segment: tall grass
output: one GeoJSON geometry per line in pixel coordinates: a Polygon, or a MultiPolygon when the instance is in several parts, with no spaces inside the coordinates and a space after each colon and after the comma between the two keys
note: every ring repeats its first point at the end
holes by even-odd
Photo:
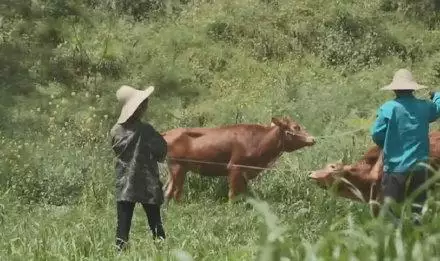
{"type": "MultiPolygon", "coordinates": [[[[410,68],[418,81],[435,89],[440,82],[440,36],[437,1],[376,0],[367,2],[339,1],[236,1],[135,1],[30,1],[16,0],[0,4],[0,158],[0,260],[363,260],[434,260],[439,253],[438,193],[434,191],[428,200],[423,226],[417,230],[406,221],[402,228],[396,229],[386,220],[371,218],[367,205],[335,197],[311,183],[307,178],[308,172],[342,158],[350,162],[357,160],[372,143],[368,131],[379,105],[393,96],[376,90],[390,81],[395,70],[400,67],[410,68]],[[176,127],[215,126],[240,122],[268,124],[272,116],[290,115],[315,136],[325,136],[313,147],[283,155],[272,170],[268,170],[250,184],[254,197],[239,203],[227,203],[227,181],[223,178],[203,178],[191,172],[186,179],[183,204],[172,203],[163,209],[167,241],[152,242],[143,210],[136,208],[128,252],[118,255],[113,247],[116,221],[113,159],[108,133],[120,111],[114,93],[122,83],[142,88],[151,84],[156,86],[146,118],[160,131],[176,127]],[[362,130],[342,137],[336,134],[358,129],[362,130]]],[[[161,164],[163,182],[167,177],[167,169],[161,164]]],[[[418,96],[427,98],[427,93],[420,92],[418,96]]]]}

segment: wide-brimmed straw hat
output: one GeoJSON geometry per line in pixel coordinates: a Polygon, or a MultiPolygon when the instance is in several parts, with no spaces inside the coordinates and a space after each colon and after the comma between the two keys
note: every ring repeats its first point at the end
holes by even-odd
{"type": "Polygon", "coordinates": [[[405,69],[399,69],[394,75],[393,80],[390,84],[381,88],[381,90],[418,90],[422,89],[427,88],[427,86],[421,85],[414,81],[412,74],[409,70],[405,69]]]}
{"type": "Polygon", "coordinates": [[[120,115],[117,121],[120,124],[126,122],[133,114],[137,109],[141,103],[151,95],[154,90],[154,86],[150,86],[144,90],[138,90],[130,86],[124,85],[117,90],[116,95],[118,102],[122,103],[122,107],[120,115]]]}

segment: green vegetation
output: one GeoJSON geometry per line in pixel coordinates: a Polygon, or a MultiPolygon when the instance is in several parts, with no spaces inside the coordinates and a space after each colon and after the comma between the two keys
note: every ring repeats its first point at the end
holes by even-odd
{"type": "Polygon", "coordinates": [[[440,223],[439,196],[431,195],[422,231],[426,232],[424,237],[408,225],[401,231],[371,219],[367,205],[333,197],[306,180],[308,172],[343,157],[349,161],[355,161],[371,144],[367,130],[346,136],[321,139],[314,147],[284,155],[278,162],[275,170],[267,171],[250,185],[259,200],[251,205],[244,203],[227,204],[227,186],[224,179],[212,179],[191,175],[187,177],[183,204],[171,204],[163,211],[168,240],[160,245],[151,241],[142,209],[138,206],[133,220],[130,251],[118,258],[113,247],[116,220],[113,193],[114,170],[108,132],[120,112],[114,93],[122,83],[138,87],[156,86],[147,119],[161,131],[176,127],[211,126],[241,122],[268,124],[272,115],[290,115],[315,135],[330,135],[360,128],[368,128],[378,106],[391,96],[377,90],[390,81],[395,70],[401,67],[410,68],[418,81],[438,90],[440,81],[440,3],[436,0],[311,1],[263,0],[184,1],[130,0],[1,0],[0,5],[0,123],[0,260],[192,260],[183,253],[175,255],[175,250],[184,251],[195,260],[434,260],[439,254],[440,223]]]}

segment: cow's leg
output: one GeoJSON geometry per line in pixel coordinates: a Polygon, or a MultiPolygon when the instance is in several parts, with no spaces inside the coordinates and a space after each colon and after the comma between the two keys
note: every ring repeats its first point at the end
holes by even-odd
{"type": "MultiPolygon", "coordinates": [[[[178,189],[180,177],[185,175],[185,171],[182,165],[178,163],[170,163],[169,167],[170,173],[170,175],[168,181],[168,185],[167,190],[165,194],[165,197],[167,201],[171,198],[173,197],[177,200],[176,196],[175,198],[177,187],[178,189]]],[[[182,181],[180,185],[183,186],[183,183],[182,181]]]]}
{"type": "Polygon", "coordinates": [[[179,202],[181,199],[181,198],[183,191],[184,182],[186,174],[186,170],[182,167],[176,174],[174,182],[174,199],[179,202]]]}
{"type": "Polygon", "coordinates": [[[228,194],[229,200],[233,200],[237,197],[236,196],[246,191],[246,181],[242,174],[240,169],[238,168],[232,168],[229,172],[228,176],[229,186],[229,190],[228,194]]]}
{"type": "Polygon", "coordinates": [[[180,201],[182,192],[183,192],[183,187],[185,178],[186,170],[183,165],[182,165],[178,163],[172,163],[170,166],[171,177],[169,178],[171,179],[166,193],[166,197],[169,198],[173,197],[176,201],[180,201]]]}
{"type": "Polygon", "coordinates": [[[167,184],[165,195],[165,200],[167,204],[168,202],[171,198],[173,190],[174,190],[173,186],[174,184],[173,179],[174,181],[173,173],[170,173],[170,175],[168,179],[167,184]]]}

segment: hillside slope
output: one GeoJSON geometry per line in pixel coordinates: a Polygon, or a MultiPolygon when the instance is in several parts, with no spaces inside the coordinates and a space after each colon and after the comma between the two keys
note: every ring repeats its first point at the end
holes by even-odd
{"type": "MultiPolygon", "coordinates": [[[[311,254],[331,258],[340,248],[345,249],[342,259],[357,256],[359,260],[368,260],[367,251],[394,256],[394,250],[381,248],[373,243],[364,227],[353,227],[344,219],[341,226],[354,233],[363,233],[364,247],[347,247],[342,236],[331,234],[331,224],[342,218],[353,217],[356,222],[364,224],[370,219],[366,206],[331,197],[308,181],[306,176],[309,171],[343,157],[349,161],[356,160],[371,143],[368,130],[379,105],[393,96],[377,90],[391,81],[394,72],[400,67],[411,68],[417,81],[437,90],[440,82],[440,4],[434,0],[313,1],[262,0],[182,1],[4,0],[0,5],[0,136],[2,149],[0,153],[0,227],[13,220],[17,226],[2,235],[0,257],[9,260],[59,258],[88,260],[114,258],[107,246],[112,244],[114,220],[113,199],[113,156],[109,146],[108,133],[120,110],[114,93],[122,83],[141,88],[151,85],[156,86],[147,119],[161,131],[176,127],[213,126],[240,122],[268,124],[272,116],[290,115],[316,136],[326,135],[314,147],[283,156],[273,171],[268,171],[251,185],[257,196],[269,203],[288,229],[283,253],[294,259],[309,259],[311,254]],[[323,244],[315,251],[301,245],[302,239],[323,244]],[[327,137],[358,129],[365,130],[343,136],[327,137]],[[53,239],[50,234],[59,234],[60,240],[53,239]],[[29,219],[37,225],[28,225],[29,219]],[[75,226],[81,227],[78,235],[75,226]]],[[[190,174],[185,185],[185,205],[171,205],[166,212],[166,227],[171,236],[166,249],[158,250],[143,233],[143,213],[137,212],[134,223],[134,250],[130,257],[146,257],[142,244],[146,244],[158,260],[166,260],[177,247],[187,250],[198,260],[251,260],[258,251],[259,222],[253,210],[245,210],[243,205],[226,205],[227,186],[223,179],[206,179],[190,174]]],[[[403,244],[429,255],[432,244],[411,238],[403,244]]],[[[425,228],[435,234],[440,231],[434,221],[425,228]]],[[[427,90],[417,94],[427,98],[427,90]]],[[[430,214],[433,221],[438,214],[430,214]]]]}

